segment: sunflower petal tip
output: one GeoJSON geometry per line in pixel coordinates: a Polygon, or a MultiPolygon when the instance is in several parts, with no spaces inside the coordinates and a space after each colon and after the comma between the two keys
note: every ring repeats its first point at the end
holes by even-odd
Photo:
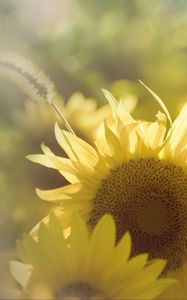
{"type": "Polygon", "coordinates": [[[162,270],[164,270],[168,262],[166,259],[160,259],[160,265],[162,266],[162,270]]]}
{"type": "Polygon", "coordinates": [[[101,88],[101,90],[104,94],[107,90],[105,88],[101,88]]]}
{"type": "Polygon", "coordinates": [[[112,216],[108,213],[106,213],[103,217],[103,219],[112,219],[112,216]]]}
{"type": "Polygon", "coordinates": [[[37,154],[28,154],[30,155],[26,155],[25,158],[30,161],[33,162],[35,162],[35,155],[37,154]]]}
{"type": "Polygon", "coordinates": [[[55,135],[56,137],[60,134],[61,130],[59,125],[58,122],[55,122],[54,129],[55,135]]]}
{"type": "Polygon", "coordinates": [[[58,122],[56,120],[54,127],[55,129],[59,128],[58,122]]]}
{"type": "Polygon", "coordinates": [[[46,147],[45,143],[43,142],[40,146],[43,152],[44,152],[44,150],[46,147]]]}
{"type": "Polygon", "coordinates": [[[32,155],[26,155],[25,158],[31,161],[31,159],[32,155]]]}
{"type": "Polygon", "coordinates": [[[128,230],[125,234],[126,238],[129,240],[130,244],[131,242],[132,238],[131,240],[131,235],[129,231],[128,230]]]}
{"type": "Polygon", "coordinates": [[[36,191],[37,196],[41,197],[41,190],[39,188],[35,188],[35,193],[36,191]]]}
{"type": "Polygon", "coordinates": [[[109,214],[105,214],[100,220],[100,222],[104,224],[108,224],[108,226],[111,225],[113,227],[115,227],[115,223],[113,217],[109,214]]]}

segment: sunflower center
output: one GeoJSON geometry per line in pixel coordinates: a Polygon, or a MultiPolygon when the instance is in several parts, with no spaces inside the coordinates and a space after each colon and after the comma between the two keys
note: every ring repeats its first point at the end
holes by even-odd
{"type": "Polygon", "coordinates": [[[86,299],[88,300],[101,299],[105,300],[106,299],[104,295],[101,292],[101,291],[95,288],[94,288],[89,284],[85,282],[83,282],[79,281],[81,282],[76,282],[68,285],[64,288],[60,290],[56,293],[56,299],[60,299],[64,300],[73,299],[82,300],[86,299]]]}
{"type": "Polygon", "coordinates": [[[163,258],[168,260],[168,269],[175,269],[180,267],[186,257],[187,249],[187,176],[182,169],[169,162],[158,160],[152,158],[150,159],[143,159],[131,160],[122,164],[120,167],[112,171],[107,179],[103,180],[99,188],[93,201],[93,208],[90,216],[89,225],[94,226],[102,215],[106,213],[112,214],[115,220],[117,227],[117,241],[121,238],[126,231],[130,231],[132,238],[132,255],[144,252],[148,252],[151,258],[163,258]]]}

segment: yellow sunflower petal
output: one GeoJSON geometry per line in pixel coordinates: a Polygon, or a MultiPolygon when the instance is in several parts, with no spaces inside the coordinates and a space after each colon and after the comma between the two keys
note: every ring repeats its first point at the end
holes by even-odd
{"type": "Polygon", "coordinates": [[[88,262],[89,270],[93,270],[93,271],[93,273],[97,272],[95,270],[100,271],[111,254],[113,250],[115,243],[115,225],[113,220],[111,216],[107,215],[105,215],[96,226],[92,234],[89,247],[88,262]]]}
{"type": "Polygon", "coordinates": [[[147,289],[150,283],[154,282],[159,275],[163,270],[165,266],[165,261],[159,260],[157,260],[148,266],[138,274],[135,275],[135,279],[127,281],[127,283],[123,285],[122,291],[119,293],[124,294],[124,290],[127,297],[127,298],[134,294],[134,296],[137,296],[145,290],[147,289]]]}
{"type": "Polygon", "coordinates": [[[158,298],[160,299],[182,300],[186,300],[187,292],[187,261],[185,261],[182,266],[182,267],[177,269],[176,271],[170,272],[166,275],[169,277],[173,279],[178,281],[178,283],[177,284],[166,291],[158,298]]]}
{"type": "Polygon", "coordinates": [[[71,159],[76,161],[80,161],[83,165],[86,164],[91,167],[92,167],[97,163],[98,159],[97,153],[96,152],[94,148],[87,143],[85,142],[81,139],[71,134],[66,131],[60,129],[57,123],[56,122],[55,129],[55,133],[57,141],[71,159]]]}
{"type": "MultiPolygon", "coordinates": [[[[53,253],[50,249],[51,245],[55,250],[54,252],[58,255],[59,251],[59,247],[62,240],[61,235],[62,235],[62,231],[61,230],[61,234],[58,235],[58,244],[57,246],[57,241],[53,238],[48,229],[44,223],[41,223],[38,234],[37,253],[38,257],[40,260],[40,264],[43,270],[44,266],[43,265],[46,260],[47,260],[47,264],[45,264],[45,275],[52,280],[53,284],[53,286],[57,284],[58,285],[63,279],[63,275],[61,271],[61,260],[56,260],[56,258],[53,254],[53,253]],[[45,257],[45,261],[41,258],[45,257]]],[[[65,257],[65,252],[64,255],[65,257]]]]}
{"type": "Polygon", "coordinates": [[[75,183],[77,184],[72,184],[64,186],[59,188],[48,190],[35,189],[38,195],[41,199],[55,203],[57,203],[64,199],[69,199],[71,194],[73,194],[79,191],[80,191],[81,185],[80,183],[75,183]]]}
{"type": "MultiPolygon", "coordinates": [[[[73,211],[67,211],[63,208],[58,206],[52,209],[52,213],[57,217],[59,218],[61,225],[64,230],[63,232],[65,236],[65,237],[69,236],[70,232],[69,224],[71,223],[71,219],[72,217],[73,211]]],[[[30,233],[33,239],[38,240],[38,233],[41,223],[48,225],[50,221],[50,215],[48,215],[45,217],[38,223],[33,227],[30,233]]],[[[77,205],[75,205],[75,210],[77,207],[77,205]]],[[[76,210],[79,211],[79,209],[76,210]]]]}
{"type": "Polygon", "coordinates": [[[128,233],[126,233],[116,247],[113,252],[111,256],[107,262],[105,266],[102,278],[105,279],[109,277],[118,270],[119,267],[126,263],[130,255],[131,251],[131,241],[130,234],[128,233]]]}
{"type": "Polygon", "coordinates": [[[108,146],[108,148],[109,148],[114,159],[114,161],[116,156],[116,161],[120,163],[121,161],[120,162],[121,153],[121,149],[119,139],[115,134],[106,124],[105,122],[105,135],[108,146]]]}
{"type": "Polygon", "coordinates": [[[114,97],[108,90],[104,89],[102,89],[102,91],[108,101],[111,106],[114,118],[117,114],[117,111],[118,103],[114,97]]]}
{"type": "Polygon", "coordinates": [[[146,262],[147,264],[148,255],[146,254],[141,254],[137,256],[128,261],[126,265],[122,265],[120,269],[112,276],[109,282],[115,281],[116,285],[120,290],[120,285],[123,285],[123,280],[128,280],[129,278],[133,278],[133,276],[139,274],[145,266],[146,262]]]}
{"type": "Polygon", "coordinates": [[[152,149],[159,149],[160,147],[163,143],[165,137],[166,131],[166,117],[164,113],[158,112],[157,117],[157,121],[150,124],[146,133],[146,144],[152,149]]]}
{"type": "Polygon", "coordinates": [[[161,108],[162,108],[168,119],[170,126],[171,129],[172,127],[172,120],[169,112],[167,108],[161,98],[146,85],[140,80],[139,81],[149,92],[155,99],[159,104],[161,108]]]}
{"type": "Polygon", "coordinates": [[[187,142],[187,104],[185,104],[179,115],[176,119],[173,124],[173,128],[170,140],[169,139],[168,144],[166,147],[166,153],[170,152],[173,154],[171,155],[180,156],[180,152],[182,151],[185,146],[187,142]]]}
{"type": "Polygon", "coordinates": [[[50,160],[46,155],[42,154],[35,154],[31,155],[27,155],[26,158],[31,161],[35,163],[37,163],[49,168],[54,168],[54,166],[50,160]]]}
{"type": "Polygon", "coordinates": [[[16,261],[11,261],[10,264],[10,270],[13,276],[20,284],[24,289],[27,285],[32,272],[32,267],[31,265],[27,265],[23,263],[16,261]]]}
{"type": "Polygon", "coordinates": [[[80,279],[84,277],[85,270],[84,265],[85,267],[85,262],[88,249],[88,241],[89,243],[87,227],[86,226],[82,219],[77,215],[75,215],[72,222],[71,230],[71,234],[68,242],[69,244],[70,255],[71,261],[71,275],[72,273],[71,281],[76,280],[77,277],[81,278],[80,279]]]}
{"type": "MultiPolygon", "coordinates": [[[[168,289],[169,288],[174,285],[176,287],[177,284],[178,283],[171,279],[166,279],[166,278],[164,279],[159,279],[155,282],[154,282],[148,286],[146,290],[141,293],[137,296],[136,296],[132,299],[148,299],[146,300],[153,299],[158,299],[160,298],[157,298],[163,291],[168,289]]],[[[159,299],[166,299],[169,300],[169,298],[163,297],[162,298],[159,299]]],[[[180,299],[182,299],[181,297],[180,299]]]]}
{"type": "Polygon", "coordinates": [[[122,152],[124,162],[125,161],[127,160],[131,157],[135,151],[137,142],[137,132],[136,134],[137,123],[134,122],[134,123],[129,124],[123,127],[121,131],[120,132],[120,140],[122,152]]]}
{"type": "Polygon", "coordinates": [[[42,143],[41,147],[44,153],[45,154],[40,154],[28,155],[27,158],[28,159],[33,162],[43,165],[49,168],[57,169],[63,177],[64,176],[69,182],[73,183],[75,183],[79,180],[78,179],[76,175],[76,171],[71,160],[70,160],[66,158],[56,156],[48,147],[43,144],[42,143]]]}

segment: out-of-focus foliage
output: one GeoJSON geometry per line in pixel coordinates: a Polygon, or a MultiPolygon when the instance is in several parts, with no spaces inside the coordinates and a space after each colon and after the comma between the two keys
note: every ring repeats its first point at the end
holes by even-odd
{"type": "MultiPolygon", "coordinates": [[[[97,1],[73,0],[75,17],[72,22],[64,26],[63,20],[56,25],[56,30],[48,31],[36,45],[37,53],[40,51],[41,58],[43,62],[48,62],[48,66],[54,74],[59,90],[68,95],[74,90],[78,88],[89,94],[94,95],[101,99],[100,87],[105,87],[110,88],[113,82],[120,79],[129,79],[136,83],[137,79],[139,78],[151,86],[166,102],[173,115],[177,114],[175,105],[186,92],[186,79],[187,73],[185,65],[187,60],[186,49],[187,2],[183,0],[179,1],[172,0],[158,1],[120,0],[100,1],[99,6],[97,1]]],[[[139,92],[141,96],[140,107],[140,116],[148,117],[150,113],[150,97],[139,87],[139,92]]]]}

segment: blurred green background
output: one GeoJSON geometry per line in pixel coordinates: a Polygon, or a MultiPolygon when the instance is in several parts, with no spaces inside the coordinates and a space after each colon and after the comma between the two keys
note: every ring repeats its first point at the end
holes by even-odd
{"type": "MultiPolygon", "coordinates": [[[[147,92],[136,80],[140,79],[148,85],[163,99],[174,118],[187,98],[187,0],[104,0],[100,1],[84,0],[0,0],[0,51],[7,51],[15,52],[28,57],[40,66],[55,83],[59,93],[66,102],[75,91],[80,91],[87,97],[95,98],[99,106],[105,103],[100,88],[107,88],[118,98],[130,93],[138,96],[138,102],[134,112],[134,117],[152,120],[159,107],[147,92]]],[[[0,171],[0,266],[1,270],[0,279],[0,287],[14,287],[8,268],[8,261],[15,256],[14,250],[16,239],[22,236],[22,232],[28,232],[49,210],[50,206],[38,199],[35,193],[35,187],[46,188],[56,187],[64,183],[63,179],[51,170],[32,164],[24,158],[27,154],[40,152],[40,145],[43,141],[53,149],[60,153],[53,134],[53,125],[56,119],[55,114],[47,104],[35,103],[30,100],[18,89],[4,79],[0,77],[0,138],[1,142],[0,155],[1,166],[0,171]]]]}

